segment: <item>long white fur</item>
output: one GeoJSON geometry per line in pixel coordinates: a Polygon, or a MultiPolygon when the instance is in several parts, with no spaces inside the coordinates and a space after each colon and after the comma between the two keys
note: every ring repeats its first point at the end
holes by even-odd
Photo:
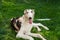
{"type": "Polygon", "coordinates": [[[41,26],[47,30],[50,30],[47,27],[40,23],[34,23],[32,22],[32,24],[30,24],[28,23],[28,18],[31,17],[33,18],[34,17],[34,10],[33,9],[26,9],[26,10],[24,10],[24,14],[27,12],[30,12],[28,14],[24,15],[22,17],[18,19],[20,21],[22,22],[21,27],[18,33],[17,33],[16,38],[23,38],[23,39],[34,40],[34,38],[33,37],[38,37],[38,38],[41,38],[42,40],[47,40],[41,34],[37,34],[37,33],[31,33],[31,29],[32,29],[32,27],[36,27],[38,31],[41,31],[41,29],[38,26],[41,26]],[[33,11],[33,13],[31,13],[31,11],[33,11]],[[27,18],[24,17],[27,16],[27,18]],[[32,36],[33,36],[33,37],[32,36]]]}

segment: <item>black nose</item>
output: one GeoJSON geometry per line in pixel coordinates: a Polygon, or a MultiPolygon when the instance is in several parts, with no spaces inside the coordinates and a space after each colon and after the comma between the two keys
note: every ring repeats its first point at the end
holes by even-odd
{"type": "Polygon", "coordinates": [[[30,16],[29,19],[32,19],[30,16]]]}

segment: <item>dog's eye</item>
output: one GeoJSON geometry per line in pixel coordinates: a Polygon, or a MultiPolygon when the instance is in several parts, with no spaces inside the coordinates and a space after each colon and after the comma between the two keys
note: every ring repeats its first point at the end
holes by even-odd
{"type": "Polygon", "coordinates": [[[27,12],[26,12],[27,14],[29,13],[27,12]]]}
{"type": "Polygon", "coordinates": [[[30,12],[33,13],[33,11],[30,12]]]}

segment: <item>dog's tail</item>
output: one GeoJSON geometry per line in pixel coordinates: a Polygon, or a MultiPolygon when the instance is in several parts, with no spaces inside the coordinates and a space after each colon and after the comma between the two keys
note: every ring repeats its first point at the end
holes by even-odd
{"type": "Polygon", "coordinates": [[[12,21],[14,18],[9,19],[12,21]]]}
{"type": "Polygon", "coordinates": [[[14,18],[9,19],[12,21],[13,19],[14,18]]]}
{"type": "Polygon", "coordinates": [[[44,19],[35,19],[38,21],[48,21],[52,19],[46,19],[48,18],[44,19]]]}

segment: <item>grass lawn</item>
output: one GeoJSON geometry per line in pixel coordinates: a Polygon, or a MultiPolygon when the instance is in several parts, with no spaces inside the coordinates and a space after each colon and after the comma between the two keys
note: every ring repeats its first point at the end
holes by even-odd
{"type": "MultiPolygon", "coordinates": [[[[40,27],[42,30],[41,32],[38,32],[36,28],[33,28],[32,31],[34,33],[39,33],[44,36],[47,40],[60,40],[60,1],[58,0],[4,0],[0,1],[0,40],[25,40],[21,38],[16,38],[16,34],[11,28],[10,23],[10,19],[13,17],[18,17],[23,15],[23,11],[26,9],[35,9],[35,14],[34,23],[35,22],[39,23],[39,22],[47,26],[50,30],[48,31],[47,32],[44,28],[40,27]],[[52,20],[48,21],[36,21],[35,19],[39,19],[38,18],[42,19],[45,18],[49,18],[52,20]]],[[[40,40],[42,39],[34,38],[36,40],[40,40]]]]}

